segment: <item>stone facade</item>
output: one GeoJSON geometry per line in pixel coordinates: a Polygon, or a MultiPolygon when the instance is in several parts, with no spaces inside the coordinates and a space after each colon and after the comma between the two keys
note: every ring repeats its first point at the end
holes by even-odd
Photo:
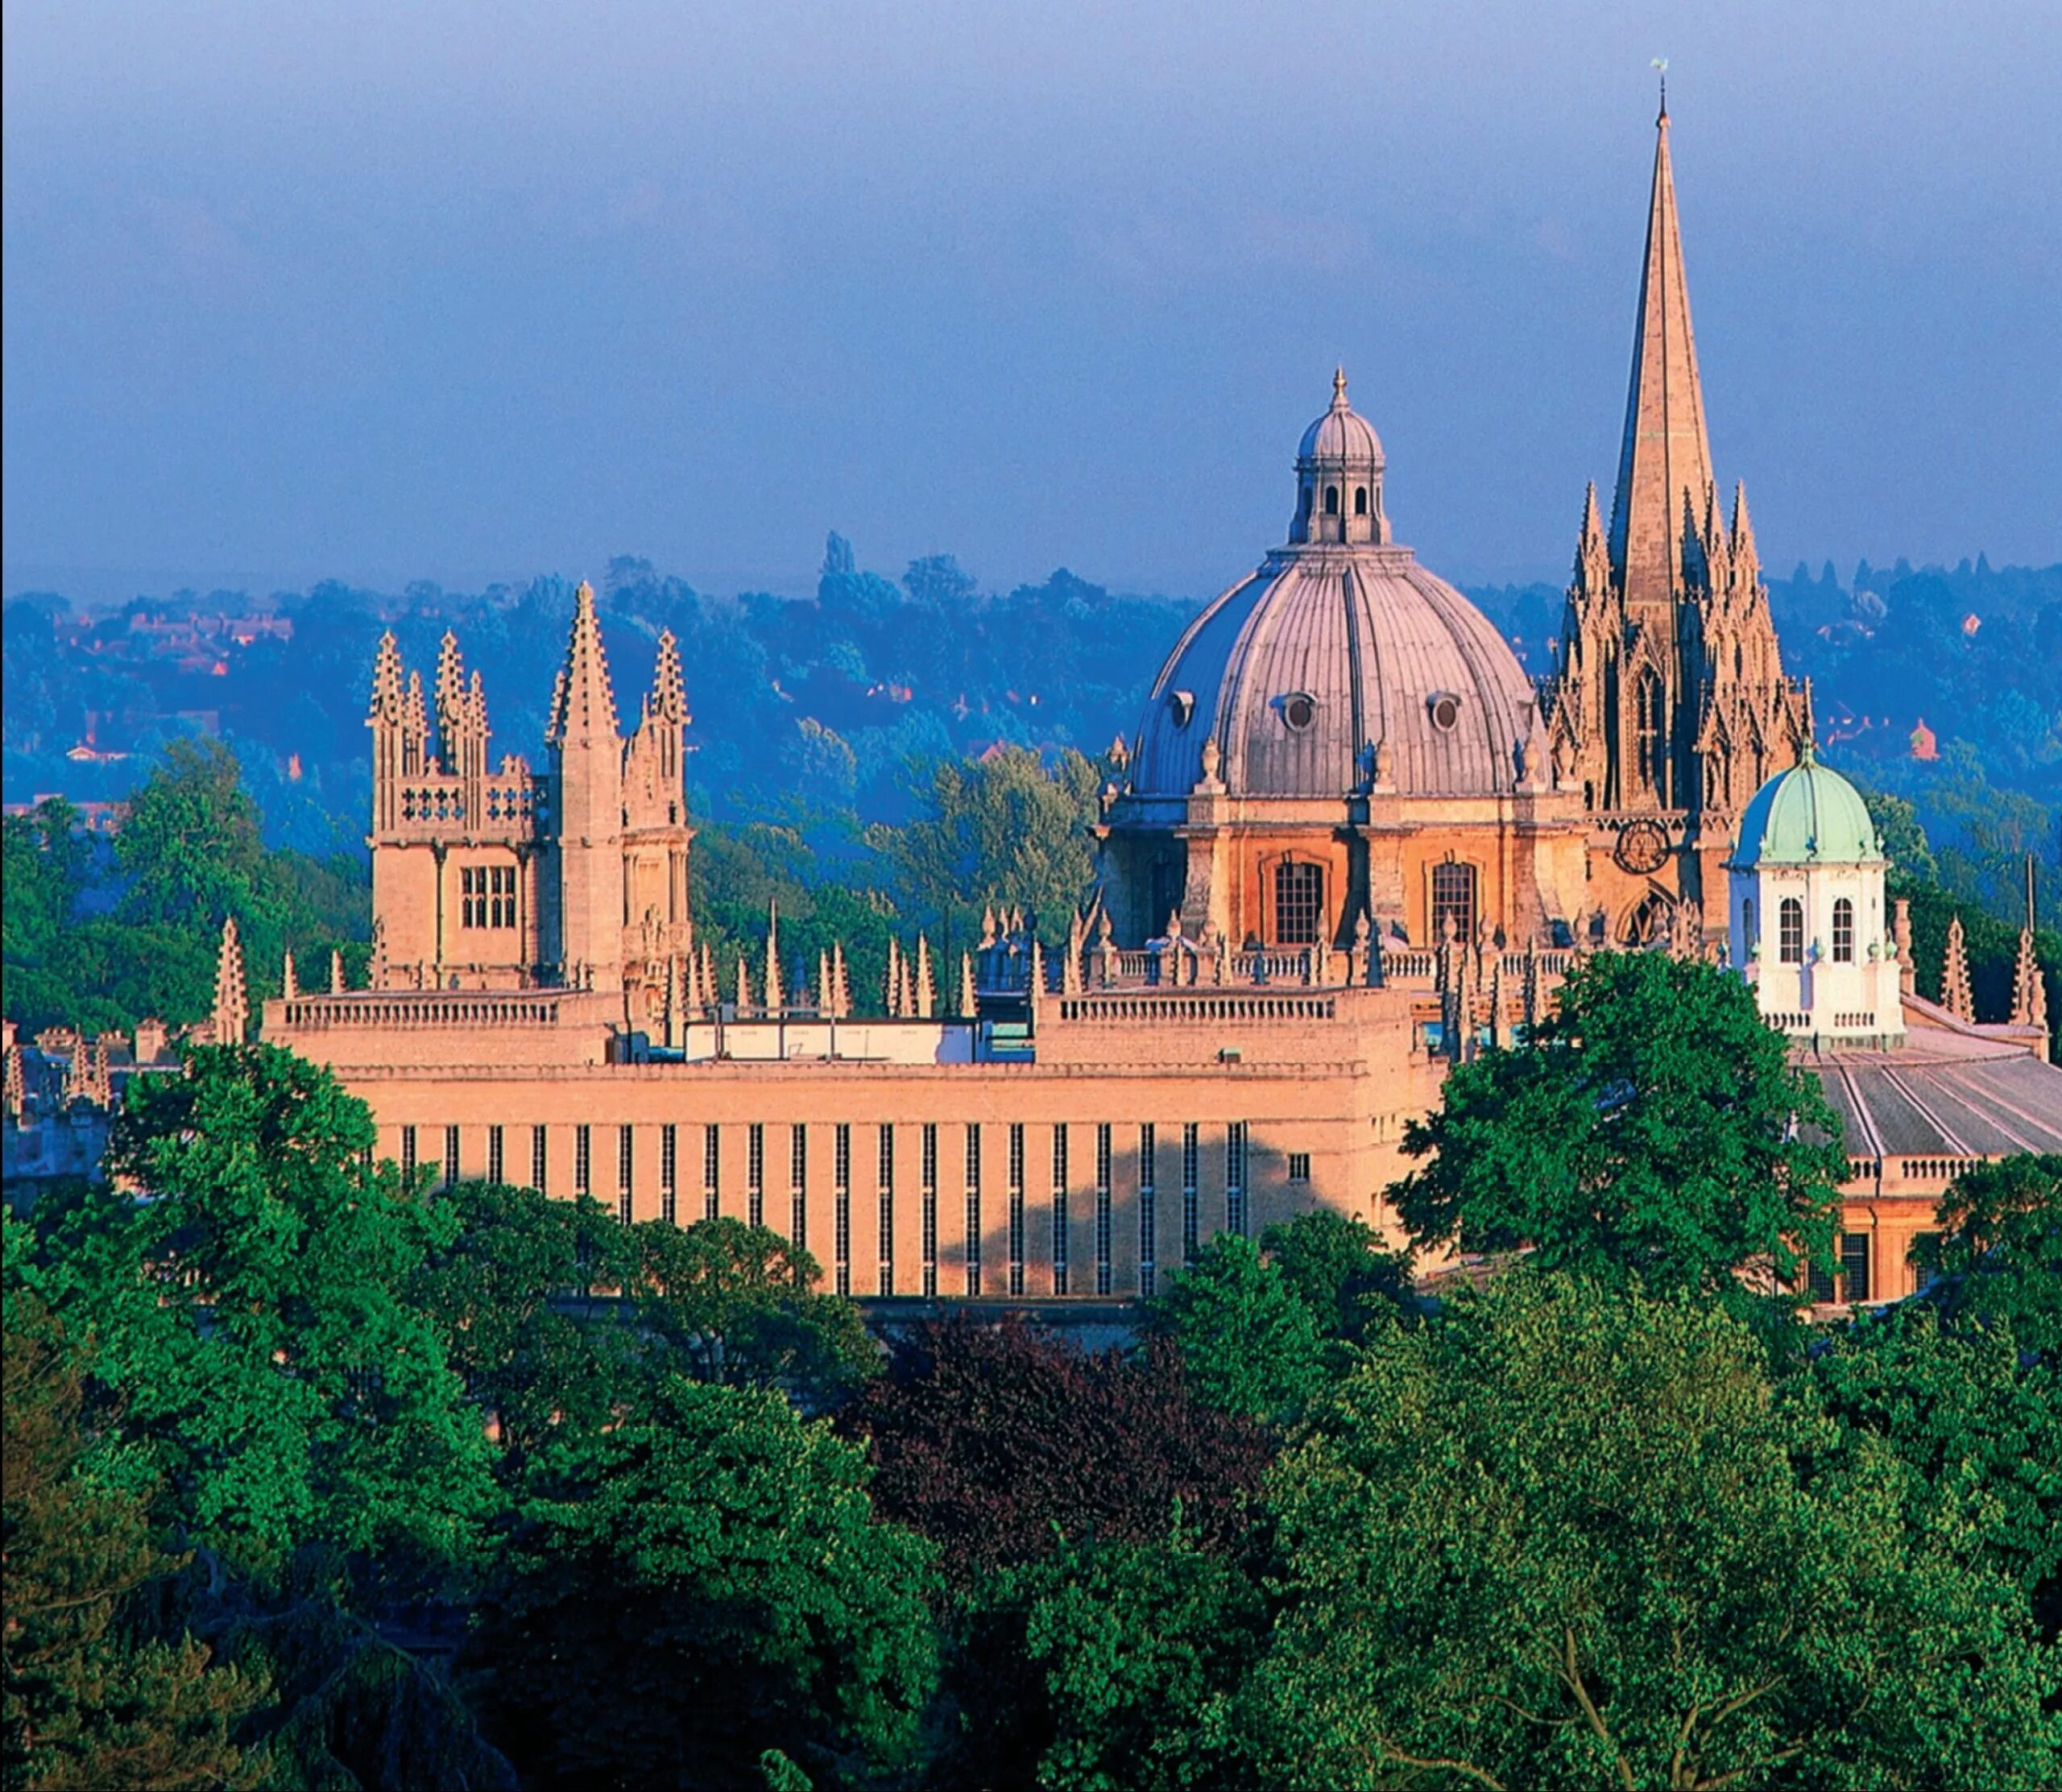
{"type": "Polygon", "coordinates": [[[591,588],[583,584],[549,713],[546,772],[511,755],[491,769],[486,697],[477,672],[466,682],[456,639],[445,635],[436,675],[434,734],[418,674],[406,674],[391,635],[379,645],[367,724],[373,735],[374,802],[371,835],[375,923],[373,986],[379,991],[505,990],[551,987],[621,991],[631,1021],[665,1031],[675,1013],[692,952],[687,883],[689,840],[681,778],[682,732],[688,718],[678,656],[670,634],[660,636],[651,691],[629,740],[621,738],[591,588]]]}

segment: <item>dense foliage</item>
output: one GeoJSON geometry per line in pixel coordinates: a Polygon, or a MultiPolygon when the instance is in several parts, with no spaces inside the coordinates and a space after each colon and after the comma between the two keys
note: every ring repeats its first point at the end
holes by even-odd
{"type": "Polygon", "coordinates": [[[1453,1235],[1533,1244],[1523,1261],[1426,1290],[1355,1221],[1316,1215],[1207,1246],[1128,1347],[1087,1355],[1059,1335],[972,1318],[909,1328],[884,1355],[805,1251],[735,1223],[624,1225],[596,1205],[479,1184],[437,1190],[366,1161],[370,1116],[324,1073],[274,1049],[201,1049],[121,1118],[114,1158],[130,1190],[56,1190],[6,1227],[5,1737],[8,1781],[33,1791],[104,1785],[516,1792],[519,1787],[1251,1788],[2039,1786],[2062,1774],[2062,1165],[2027,1157],[1971,1173],[1943,1201],[1926,1296],[1830,1327],[1733,1298],[1728,1268],[1764,1254],[1761,1228],[1815,1215],[1782,1190],[1800,1162],[1767,1125],[1777,1089],[1739,1040],[1730,1100],[1654,1134],[1696,1223],[1673,1222],[1609,1125],[1643,1091],[1710,1091],[1687,1039],[1630,1047],[1658,1001],[1711,1005],[1712,988],[1674,968],[1588,975],[1540,1057],[1594,1099],[1471,1111],[1449,1199],[1453,1235]],[[1513,1208],[1521,1150],[1584,1171],[1513,1208]]]}
{"type": "Polygon", "coordinates": [[[1806,1254],[1826,1260],[1845,1169],[1838,1122],[1811,1074],[1790,1064],[1785,1040],[1761,1021],[1751,989],[1720,968],[1654,954],[1604,954],[1575,967],[1528,1049],[1489,1052],[1450,1072],[1433,1115],[1406,1129],[1405,1153],[1431,1160],[1390,1190],[1405,1225],[1418,1244],[1489,1254],[1530,1248],[1542,1266],[1572,1270],[1599,1282],[1717,1294],[1737,1289],[1741,1270],[1762,1268],[1786,1285],[1796,1282],[1806,1254]]]}
{"type": "Polygon", "coordinates": [[[217,743],[176,740],[134,797],[127,818],[110,846],[81,834],[77,811],[61,799],[48,799],[31,814],[4,818],[4,1002],[6,1016],[32,1031],[60,1023],[80,1027],[88,1036],[153,1016],[176,1024],[200,1018],[209,1007],[222,921],[233,914],[245,937],[255,994],[277,993],[284,952],[294,950],[305,971],[326,977],[329,952],[342,948],[351,974],[362,978],[370,925],[370,885],[360,855],[337,853],[323,859],[263,845],[257,808],[241,783],[238,763],[217,743]]]}

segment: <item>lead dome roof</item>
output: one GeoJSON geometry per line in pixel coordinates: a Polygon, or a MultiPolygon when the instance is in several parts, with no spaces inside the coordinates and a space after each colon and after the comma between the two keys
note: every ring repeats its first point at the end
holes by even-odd
{"type": "MultiPolygon", "coordinates": [[[[1216,775],[1234,798],[1336,799],[1369,786],[1378,755],[1380,788],[1404,795],[1484,795],[1512,791],[1520,780],[1519,747],[1534,732],[1535,693],[1513,653],[1496,627],[1457,590],[1419,564],[1410,550],[1384,542],[1292,541],[1211,602],[1184,632],[1154,681],[1139,727],[1129,788],[1137,797],[1187,797],[1203,777],[1205,743],[1217,746],[1216,775]]],[[[1353,453],[1380,456],[1375,432],[1344,405],[1343,379],[1335,383],[1334,406],[1306,434],[1298,461],[1333,452],[1314,445],[1359,427],[1372,446],[1353,453]]]]}

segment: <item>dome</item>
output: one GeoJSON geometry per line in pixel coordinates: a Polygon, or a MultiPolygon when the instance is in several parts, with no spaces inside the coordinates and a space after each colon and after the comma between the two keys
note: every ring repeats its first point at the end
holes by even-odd
{"type": "Polygon", "coordinates": [[[1531,735],[1534,693],[1518,660],[1494,626],[1456,590],[1421,566],[1408,548],[1323,545],[1285,548],[1209,606],[1182,635],[1151,689],[1131,770],[1131,790],[1141,797],[1187,796],[1205,775],[1206,745],[1216,748],[1211,768],[1232,797],[1331,800],[1373,787],[1404,795],[1480,795],[1512,791],[1519,780],[1519,745],[1531,735]]]}
{"type": "Polygon", "coordinates": [[[1743,868],[1760,865],[1878,863],[1884,859],[1876,832],[1861,795],[1845,777],[1818,762],[1808,743],[1800,763],[1768,780],[1754,797],[1741,818],[1733,862],[1743,868]]]}
{"type": "Polygon", "coordinates": [[[1381,443],[1372,426],[1349,407],[1346,394],[1346,379],[1342,368],[1335,370],[1333,400],[1327,412],[1311,424],[1302,438],[1298,450],[1298,461],[1371,461],[1379,465],[1385,459],[1381,443]]]}

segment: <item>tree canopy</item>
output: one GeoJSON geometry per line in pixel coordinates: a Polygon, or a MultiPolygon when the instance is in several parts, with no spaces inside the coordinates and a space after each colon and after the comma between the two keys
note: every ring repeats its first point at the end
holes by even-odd
{"type": "Polygon", "coordinates": [[[1954,1556],[1939,1531],[1907,1522],[1905,1470],[1890,1451],[1865,1439],[1835,1468],[1803,1471],[1827,1422],[1776,1400],[1757,1340],[1716,1305],[1617,1293],[1575,1277],[1521,1270],[1456,1297],[1448,1320],[1377,1338],[1269,1477],[1286,1564],[1286,1612],[1259,1676],[1255,1734],[1276,1773],[1344,1787],[1395,1784],[1407,1776],[1484,1787],[1616,1784],[1695,1789],[1748,1782],[2045,1785],[2062,1765],[2043,1699],[2056,1689],[2016,1587],[1954,1556]]]}
{"type": "Polygon", "coordinates": [[[1528,1048],[1487,1053],[1447,1074],[1438,1111],[1406,1129],[1404,1152],[1429,1161],[1393,1186],[1389,1194],[1417,1246],[1487,1254],[1530,1249],[1544,1267],[1570,1268],[1608,1284],[1637,1278],[1651,1289],[1730,1291],[1741,1269],[1761,1265],[1784,1286],[1797,1282],[1807,1255],[1828,1260],[1845,1166],[1838,1121],[1811,1074],[1790,1065],[1786,1041],[1760,1019],[1751,990],[1720,968],[1654,954],[1600,954],[1574,969],[1528,1048]]]}
{"type": "Polygon", "coordinates": [[[936,1677],[936,1647],[927,1601],[934,1575],[928,1544],[874,1516],[863,1452],[768,1390],[708,1385],[665,1374],[642,1409],[599,1434],[557,1440],[541,1454],[470,1662],[490,1675],[490,1732],[528,1768],[532,1786],[572,1788],[601,1784],[683,1788],[754,1784],[761,1755],[778,1749],[810,1772],[845,1775],[907,1763],[936,1677]]]}

